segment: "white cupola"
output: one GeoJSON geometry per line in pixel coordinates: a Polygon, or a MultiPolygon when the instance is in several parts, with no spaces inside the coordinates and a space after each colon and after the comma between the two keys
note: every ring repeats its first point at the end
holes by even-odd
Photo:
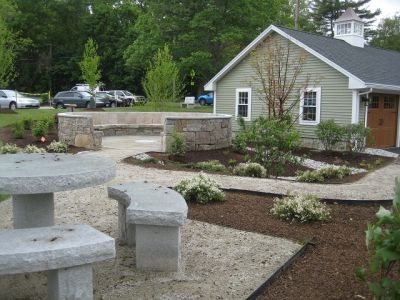
{"type": "Polygon", "coordinates": [[[365,43],[364,36],[364,23],[362,20],[355,12],[352,8],[347,8],[345,12],[334,22],[334,36],[336,39],[340,39],[345,41],[353,46],[359,47],[363,48],[365,43]]]}

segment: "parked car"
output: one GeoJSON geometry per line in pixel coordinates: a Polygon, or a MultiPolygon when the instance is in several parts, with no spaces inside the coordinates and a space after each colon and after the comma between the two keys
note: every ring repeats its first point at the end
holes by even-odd
{"type": "Polygon", "coordinates": [[[114,108],[118,106],[122,106],[123,105],[123,101],[120,99],[119,98],[115,99],[116,98],[112,95],[106,92],[98,92],[94,94],[96,101],[101,101],[104,105],[102,106],[108,107],[112,107],[114,108]]]}
{"type": "MultiPolygon", "coordinates": [[[[76,104],[78,108],[79,107],[88,108],[90,107],[90,101],[95,99],[93,94],[83,91],[63,91],[56,94],[53,100],[53,107],[58,108],[65,108],[65,104],[76,104]]],[[[100,107],[104,105],[102,101],[96,100],[96,107],[100,107]]]]}
{"type": "Polygon", "coordinates": [[[134,99],[134,95],[128,91],[124,90],[111,90],[106,92],[110,94],[116,99],[119,99],[123,101],[123,106],[129,106],[132,104],[133,104],[134,99]]]}
{"type": "Polygon", "coordinates": [[[214,96],[213,92],[206,92],[198,97],[198,100],[197,100],[200,105],[213,105],[214,100],[214,96]]]}
{"type": "Polygon", "coordinates": [[[40,102],[39,100],[27,97],[18,92],[14,90],[0,90],[0,108],[9,108],[15,110],[13,109],[20,108],[39,108],[40,106],[40,102]]]}
{"type": "Polygon", "coordinates": [[[137,104],[144,105],[147,101],[147,100],[144,96],[138,95],[133,95],[133,103],[131,103],[136,105],[137,104]]]}

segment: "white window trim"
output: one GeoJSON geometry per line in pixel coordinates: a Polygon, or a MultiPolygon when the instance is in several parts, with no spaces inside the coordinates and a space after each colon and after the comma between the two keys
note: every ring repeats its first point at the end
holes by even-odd
{"type": "Polygon", "coordinates": [[[235,117],[238,118],[239,118],[238,112],[239,98],[239,92],[247,92],[248,94],[248,117],[246,118],[242,118],[246,121],[250,121],[251,119],[251,106],[252,100],[251,102],[252,97],[251,88],[237,88],[236,90],[236,94],[235,99],[236,97],[235,106],[235,117]]]}
{"type": "Polygon", "coordinates": [[[310,88],[302,89],[300,92],[300,111],[299,124],[302,125],[318,125],[320,122],[321,99],[321,87],[312,87],[314,88],[310,88]],[[316,92],[316,119],[315,121],[311,121],[303,120],[303,112],[304,96],[304,92],[316,92]]]}

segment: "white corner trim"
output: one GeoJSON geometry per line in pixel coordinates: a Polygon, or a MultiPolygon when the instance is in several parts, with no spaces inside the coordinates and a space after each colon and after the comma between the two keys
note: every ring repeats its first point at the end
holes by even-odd
{"type": "Polygon", "coordinates": [[[397,105],[398,105],[397,108],[398,112],[397,113],[397,132],[396,147],[400,147],[400,94],[398,97],[399,99],[397,105]]]}
{"type": "Polygon", "coordinates": [[[217,100],[217,91],[215,90],[213,94],[214,95],[213,106],[213,114],[215,115],[217,112],[217,107],[216,109],[217,105],[216,107],[217,103],[216,104],[217,100]]]}
{"type": "Polygon", "coordinates": [[[321,87],[309,87],[311,88],[301,89],[300,91],[300,95],[299,116],[299,124],[302,125],[312,125],[314,126],[319,124],[320,122],[321,102],[321,87]],[[316,98],[316,119],[315,121],[311,121],[303,120],[303,113],[304,93],[306,91],[313,91],[317,93],[316,98]]]}
{"type": "Polygon", "coordinates": [[[352,93],[352,116],[351,123],[354,124],[358,124],[359,122],[360,101],[360,98],[357,90],[353,90],[352,93]]]}
{"type": "Polygon", "coordinates": [[[248,94],[248,115],[246,118],[242,118],[246,121],[251,121],[251,116],[252,96],[252,92],[251,88],[237,88],[235,94],[235,116],[236,120],[239,116],[238,115],[239,96],[239,92],[247,92],[248,94]]]}
{"type": "Polygon", "coordinates": [[[259,35],[233,59],[218,72],[204,87],[205,90],[215,90],[216,86],[216,82],[219,80],[245,57],[263,40],[274,31],[300,47],[329,65],[341,73],[348,77],[352,84],[351,85],[349,81],[349,86],[352,85],[355,89],[357,84],[358,87],[365,87],[365,83],[363,81],[346,70],[328,59],[324,56],[320,54],[316,51],[297,40],[274,25],[271,25],[259,35]]]}

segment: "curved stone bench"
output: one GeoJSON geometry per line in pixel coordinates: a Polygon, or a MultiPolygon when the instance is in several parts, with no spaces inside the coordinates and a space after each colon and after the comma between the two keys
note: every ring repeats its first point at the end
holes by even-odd
{"type": "Polygon", "coordinates": [[[57,226],[8,230],[0,231],[0,275],[24,273],[31,272],[48,271],[48,295],[49,299],[93,299],[92,274],[92,263],[115,257],[115,240],[87,225],[59,225],[57,226]]]}
{"type": "Polygon", "coordinates": [[[158,136],[162,133],[163,129],[163,124],[106,124],[102,125],[94,125],[94,130],[103,132],[103,136],[113,136],[134,135],[139,135],[158,136]]]}
{"type": "Polygon", "coordinates": [[[92,149],[101,149],[102,136],[125,135],[151,135],[155,136],[160,135],[162,147],[162,151],[166,152],[166,147],[174,132],[180,132],[185,136],[187,149],[190,151],[196,151],[218,149],[229,147],[231,145],[232,131],[231,116],[222,114],[200,113],[154,112],[71,112],[69,113],[58,113],[58,134],[60,141],[74,146],[92,149]]]}
{"type": "Polygon", "coordinates": [[[167,271],[178,271],[180,260],[180,245],[181,241],[180,228],[186,220],[188,208],[184,198],[178,193],[165,187],[145,182],[136,182],[108,187],[108,195],[119,202],[118,218],[119,222],[119,232],[120,240],[136,247],[136,264],[137,268],[146,270],[167,271]]]}

